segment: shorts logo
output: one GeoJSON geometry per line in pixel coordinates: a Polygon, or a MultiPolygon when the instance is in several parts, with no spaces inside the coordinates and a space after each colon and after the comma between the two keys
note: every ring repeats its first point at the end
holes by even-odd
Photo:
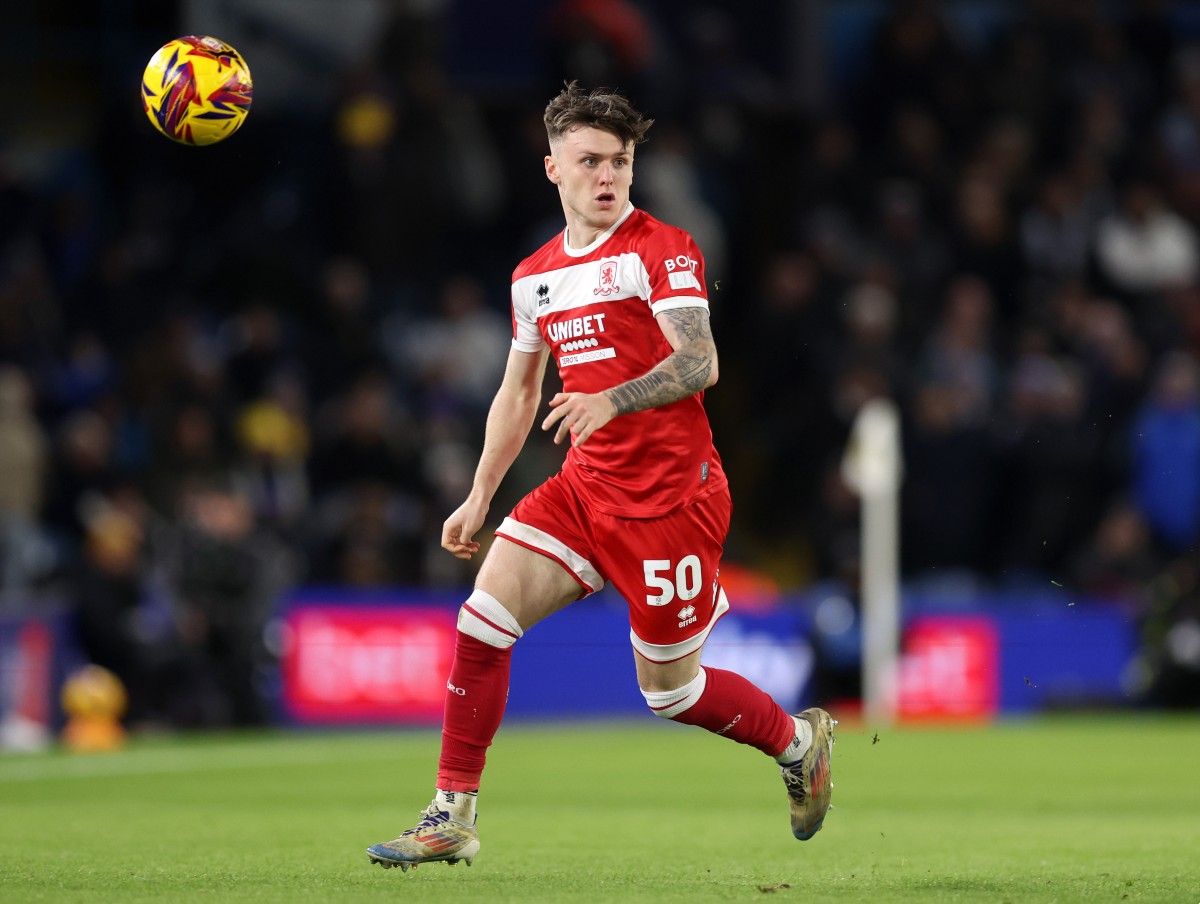
{"type": "Polygon", "coordinates": [[[599,274],[599,286],[593,290],[594,295],[601,295],[606,297],[620,290],[620,286],[616,284],[617,260],[605,260],[600,263],[599,274]]]}
{"type": "Polygon", "coordinates": [[[676,615],[680,619],[678,627],[682,628],[697,621],[697,617],[695,614],[695,607],[689,604],[681,609],[676,615]]]}

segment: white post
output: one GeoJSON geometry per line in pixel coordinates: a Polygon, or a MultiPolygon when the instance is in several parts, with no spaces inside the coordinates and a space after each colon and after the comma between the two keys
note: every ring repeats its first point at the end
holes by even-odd
{"type": "Polygon", "coordinates": [[[863,630],[862,671],[864,714],[871,722],[891,724],[895,717],[900,625],[898,500],[902,471],[899,416],[896,407],[889,399],[875,399],[864,405],[853,424],[850,439],[842,461],[842,474],[847,483],[859,493],[862,505],[861,604],[863,630]]]}

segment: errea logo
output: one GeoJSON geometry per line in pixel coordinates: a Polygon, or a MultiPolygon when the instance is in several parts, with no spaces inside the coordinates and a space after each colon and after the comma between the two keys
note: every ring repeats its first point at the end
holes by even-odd
{"type": "Polygon", "coordinates": [[[678,611],[676,616],[680,619],[678,627],[682,628],[697,621],[695,606],[689,604],[678,611]]]}

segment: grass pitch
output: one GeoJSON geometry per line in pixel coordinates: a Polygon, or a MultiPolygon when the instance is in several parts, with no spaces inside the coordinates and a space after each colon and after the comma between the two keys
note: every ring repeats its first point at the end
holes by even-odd
{"type": "Polygon", "coordinates": [[[429,799],[439,740],[434,732],[263,735],[141,740],[112,755],[11,755],[0,757],[0,902],[277,901],[617,902],[790,901],[1186,902],[1200,902],[1200,719],[1115,716],[1013,722],[985,730],[887,730],[840,726],[833,761],[835,807],[817,838],[802,844],[791,839],[782,785],[771,763],[756,752],[688,728],[651,719],[635,725],[505,726],[492,753],[480,806],[481,852],[473,868],[430,865],[406,874],[369,865],[363,848],[409,827],[429,799]]]}

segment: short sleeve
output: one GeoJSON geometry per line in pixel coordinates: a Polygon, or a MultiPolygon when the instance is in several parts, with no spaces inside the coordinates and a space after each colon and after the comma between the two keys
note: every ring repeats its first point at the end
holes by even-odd
{"type": "Polygon", "coordinates": [[[513,349],[525,352],[538,352],[546,346],[536,320],[536,303],[530,294],[535,291],[528,277],[515,279],[511,286],[513,349]]]}
{"type": "Polygon", "coordinates": [[[675,227],[663,226],[649,236],[642,250],[643,263],[646,268],[650,289],[650,305],[652,313],[656,314],[669,310],[688,307],[709,307],[704,278],[704,260],[698,246],[688,233],[675,227]]]}

